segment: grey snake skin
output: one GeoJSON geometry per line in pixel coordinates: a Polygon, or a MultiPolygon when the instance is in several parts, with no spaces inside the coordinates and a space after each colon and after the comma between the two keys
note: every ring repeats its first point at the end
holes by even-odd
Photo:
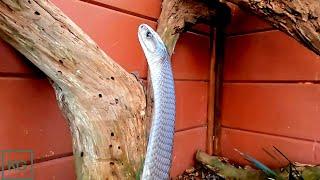
{"type": "Polygon", "coordinates": [[[138,37],[142,48],[147,59],[151,77],[151,81],[154,95],[154,107],[148,145],[141,179],[146,180],[156,180],[169,179],[169,174],[171,163],[175,121],[175,97],[174,82],[170,59],[166,48],[163,42],[157,33],[152,28],[145,24],[141,24],[138,29],[138,37]]]}

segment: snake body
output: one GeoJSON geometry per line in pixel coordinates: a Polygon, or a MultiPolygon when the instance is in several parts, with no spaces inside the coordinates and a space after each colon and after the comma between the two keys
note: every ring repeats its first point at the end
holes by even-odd
{"type": "Polygon", "coordinates": [[[171,163],[171,158],[173,143],[175,120],[175,98],[174,81],[172,72],[171,63],[166,47],[157,33],[152,28],[145,24],[139,25],[138,33],[138,37],[142,48],[147,59],[151,77],[151,81],[154,95],[154,107],[150,132],[142,176],[141,176],[143,180],[160,179],[169,179],[169,174],[171,163]]]}

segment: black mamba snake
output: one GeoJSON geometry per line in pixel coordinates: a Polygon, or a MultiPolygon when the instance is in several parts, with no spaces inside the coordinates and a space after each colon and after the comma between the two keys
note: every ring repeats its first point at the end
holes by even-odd
{"type": "Polygon", "coordinates": [[[148,142],[147,153],[145,159],[144,166],[141,179],[146,180],[161,179],[169,179],[169,171],[170,171],[173,142],[175,123],[175,97],[174,82],[170,58],[165,45],[157,33],[152,28],[145,24],[141,24],[138,29],[138,37],[147,60],[150,72],[152,85],[154,96],[154,107],[151,128],[148,142]]]}

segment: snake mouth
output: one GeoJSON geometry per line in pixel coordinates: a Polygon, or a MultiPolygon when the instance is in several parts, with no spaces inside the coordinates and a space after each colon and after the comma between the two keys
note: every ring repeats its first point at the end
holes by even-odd
{"type": "Polygon", "coordinates": [[[139,27],[139,31],[148,31],[149,29],[147,25],[145,24],[141,24],[139,27]]]}
{"type": "Polygon", "coordinates": [[[154,34],[149,26],[145,24],[141,24],[138,29],[138,38],[144,50],[146,50],[152,53],[154,53],[156,51],[157,47],[156,38],[155,40],[154,34]]]}

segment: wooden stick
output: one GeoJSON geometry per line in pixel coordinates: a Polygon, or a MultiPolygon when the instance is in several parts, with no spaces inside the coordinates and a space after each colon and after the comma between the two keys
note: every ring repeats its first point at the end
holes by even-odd
{"type": "Polygon", "coordinates": [[[210,67],[209,71],[210,71],[208,87],[208,101],[207,112],[208,116],[207,125],[207,153],[210,155],[214,154],[213,153],[213,148],[214,128],[214,120],[215,114],[214,116],[215,91],[215,73],[216,53],[216,45],[217,47],[216,38],[216,33],[213,27],[211,27],[211,38],[210,36],[211,48],[210,67]]]}
{"type": "Polygon", "coordinates": [[[215,78],[215,89],[214,116],[214,150],[213,150],[215,155],[219,155],[221,152],[220,144],[221,128],[221,105],[222,101],[223,83],[223,77],[224,47],[224,36],[225,38],[224,32],[224,28],[218,27],[220,28],[216,28],[216,34],[215,38],[216,44],[216,66],[215,73],[216,71],[215,78]]]}

